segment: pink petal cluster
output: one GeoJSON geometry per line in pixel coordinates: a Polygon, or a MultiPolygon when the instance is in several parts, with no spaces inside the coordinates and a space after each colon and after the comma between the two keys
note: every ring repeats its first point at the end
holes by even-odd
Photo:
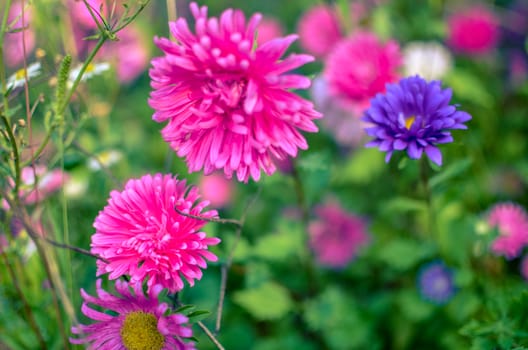
{"type": "Polygon", "coordinates": [[[313,121],[321,115],[313,109],[312,103],[289,91],[291,89],[307,89],[311,80],[304,76],[287,72],[314,60],[311,56],[293,54],[285,58],[280,58],[297,37],[293,35],[268,41],[262,45],[255,45],[255,36],[261,16],[255,13],[247,22],[242,11],[230,9],[223,12],[219,18],[207,16],[207,8],[191,3],[190,8],[195,20],[194,34],[189,28],[186,20],[182,18],[169,24],[171,33],[177,41],[155,37],[155,43],[164,52],[164,56],[153,59],[150,74],[153,90],[149,103],[154,110],[153,119],[157,122],[169,121],[162,131],[163,138],[177,153],[178,157],[185,157],[190,172],[203,170],[206,175],[220,168],[229,179],[235,172],[239,181],[247,182],[250,176],[256,181],[260,178],[261,169],[270,176],[276,169],[271,156],[281,159],[287,156],[296,156],[299,149],[307,149],[308,145],[300,131],[316,132],[317,128],[313,121]]]}
{"type": "Polygon", "coordinates": [[[499,235],[492,244],[491,248],[494,253],[504,256],[509,259],[517,257],[521,254],[523,248],[528,242],[528,217],[523,207],[517,204],[511,203],[500,203],[495,205],[491,208],[487,217],[488,224],[493,227],[498,227],[499,235]]]}
{"type": "Polygon", "coordinates": [[[370,241],[370,237],[366,230],[366,222],[361,218],[347,212],[336,202],[329,202],[316,208],[315,212],[318,219],[310,223],[308,229],[310,237],[310,245],[315,254],[317,262],[321,265],[333,268],[341,268],[346,266],[354,257],[360,248],[364,246],[370,241]]]}
{"type": "Polygon", "coordinates": [[[476,6],[453,14],[447,19],[448,31],[447,43],[455,50],[461,53],[477,55],[487,53],[496,47],[499,37],[499,20],[493,12],[482,6],[476,6]]]}
{"type": "Polygon", "coordinates": [[[180,314],[166,314],[169,309],[169,304],[159,302],[158,297],[163,288],[157,285],[150,289],[147,295],[143,292],[142,283],[129,283],[119,280],[115,282],[116,295],[109,293],[102,288],[102,282],[99,278],[96,283],[97,296],[91,296],[81,288],[81,295],[84,301],[82,307],[83,314],[96,322],[89,325],[82,325],[75,326],[70,330],[79,338],[70,338],[71,344],[89,344],[89,349],[106,350],[126,350],[121,334],[127,315],[136,312],[143,312],[154,316],[157,321],[157,330],[163,337],[163,350],[195,350],[193,342],[185,343],[181,339],[192,337],[192,328],[183,324],[188,323],[188,318],[180,314]],[[101,309],[113,311],[113,315],[101,311],[101,309]]]}
{"type": "Polygon", "coordinates": [[[96,218],[94,224],[96,231],[91,240],[91,252],[107,261],[98,260],[98,275],[109,273],[109,279],[115,279],[125,274],[129,274],[132,283],[146,281],[149,288],[159,283],[173,293],[184,288],[183,276],[192,287],[194,280],[202,277],[201,269],[208,267],[205,260],[216,261],[217,257],[208,250],[208,246],[219,244],[220,238],[208,238],[204,232],[198,231],[205,225],[205,221],[182,215],[176,209],[184,213],[205,218],[217,217],[217,212],[213,210],[202,212],[209,202],[205,201],[195,203],[200,198],[196,187],[187,187],[186,182],[169,175],[155,174],[129,180],[122,192],[112,191],[107,205],[96,218]]]}
{"type": "Polygon", "coordinates": [[[15,67],[22,66],[24,59],[24,44],[25,46],[25,54],[28,55],[34,50],[36,40],[34,31],[32,29],[31,23],[32,15],[30,6],[23,7],[25,2],[20,1],[16,1],[11,4],[8,16],[7,23],[11,23],[18,18],[9,32],[6,33],[4,39],[4,50],[6,64],[10,67],[15,67]],[[25,27],[28,27],[24,30],[19,30],[25,27]],[[24,15],[22,18],[22,11],[24,15]],[[18,30],[15,32],[11,31],[18,30]]]}
{"type": "Polygon", "coordinates": [[[234,190],[234,185],[231,180],[227,179],[221,174],[217,173],[213,173],[213,174],[201,177],[198,186],[200,190],[204,197],[208,199],[211,205],[218,208],[225,207],[229,205],[232,199],[234,190]]]}
{"type": "Polygon", "coordinates": [[[323,74],[329,85],[330,91],[333,95],[342,98],[355,105],[362,111],[369,107],[369,100],[377,94],[385,91],[385,85],[398,79],[397,69],[401,66],[403,59],[396,41],[381,42],[375,34],[368,32],[358,31],[348,38],[344,39],[338,43],[327,57],[323,74]]]}
{"type": "Polygon", "coordinates": [[[342,37],[342,31],[339,22],[338,13],[331,7],[327,5],[317,5],[303,14],[298,24],[298,29],[300,45],[308,52],[317,57],[323,57],[327,55],[334,46],[342,37]]]}

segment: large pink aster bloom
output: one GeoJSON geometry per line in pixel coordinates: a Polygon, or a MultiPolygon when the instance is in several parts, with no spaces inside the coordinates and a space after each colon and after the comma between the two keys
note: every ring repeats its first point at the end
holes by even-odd
{"type": "Polygon", "coordinates": [[[116,295],[108,293],[101,286],[101,280],[97,279],[97,296],[91,296],[81,288],[81,295],[84,300],[82,307],[83,314],[96,322],[89,325],[82,325],[75,326],[70,330],[79,338],[70,338],[70,342],[74,344],[89,344],[89,349],[98,350],[117,350],[140,349],[167,350],[195,350],[193,342],[186,343],[181,339],[192,337],[192,329],[184,324],[189,321],[185,315],[168,313],[169,307],[166,303],[160,303],[158,299],[159,292],[163,289],[159,284],[150,289],[147,295],[144,294],[141,283],[129,283],[119,280],[115,282],[116,295]],[[113,314],[102,312],[109,309],[113,314]]]}
{"type": "Polygon", "coordinates": [[[355,109],[363,111],[369,106],[369,100],[377,94],[385,91],[385,85],[398,79],[397,70],[402,63],[402,57],[398,45],[394,40],[383,43],[372,33],[366,32],[356,32],[350,37],[339,42],[327,57],[323,74],[329,85],[331,93],[357,106],[355,109]]]}
{"type": "Polygon", "coordinates": [[[199,231],[207,222],[180,214],[176,210],[189,214],[206,218],[217,217],[217,212],[213,210],[201,212],[210,202],[204,201],[195,204],[199,197],[196,187],[187,187],[186,182],[169,175],[156,174],[129,180],[122,192],[112,191],[107,205],[96,218],[94,224],[96,232],[92,237],[91,252],[99,256],[108,262],[98,261],[98,275],[110,272],[109,279],[115,279],[125,274],[130,275],[131,283],[142,282],[145,278],[149,287],[159,284],[173,292],[181,290],[184,286],[182,276],[192,287],[195,279],[200,279],[202,275],[201,269],[207,267],[206,260],[216,261],[217,257],[208,250],[208,246],[217,244],[221,241],[217,238],[207,238],[205,233],[199,231]]]}
{"type": "Polygon", "coordinates": [[[225,175],[230,179],[235,172],[238,180],[246,182],[250,176],[255,180],[259,180],[261,169],[270,176],[276,169],[270,156],[281,159],[287,156],[296,156],[298,149],[307,149],[307,142],[298,129],[313,133],[318,129],[312,120],[321,116],[313,108],[313,104],[289,91],[289,89],[307,89],[311,81],[305,76],[285,73],[314,59],[308,55],[293,55],[280,59],[297,35],[292,35],[268,41],[260,46],[255,44],[255,36],[261,15],[256,13],[247,21],[240,10],[227,9],[219,18],[207,17],[207,8],[191,3],[190,7],[195,20],[195,34],[190,31],[186,20],[182,18],[169,24],[171,32],[176,41],[165,38],[155,38],[155,42],[165,55],[152,60],[151,77],[153,90],[149,103],[155,111],[153,119],[158,122],[169,121],[162,131],[163,137],[181,158],[185,156],[190,172],[198,171],[203,168],[206,175],[217,169],[223,169],[225,175]]]}
{"type": "Polygon", "coordinates": [[[327,55],[333,47],[342,37],[342,31],[340,27],[338,15],[336,11],[332,7],[325,5],[317,5],[303,14],[298,24],[299,39],[302,46],[306,51],[318,57],[323,57],[327,55]]]}
{"type": "Polygon", "coordinates": [[[476,55],[480,54],[484,54],[495,48],[499,37],[499,21],[493,12],[482,6],[476,6],[454,14],[448,19],[448,29],[449,31],[447,41],[450,46],[457,52],[476,55]]]}
{"type": "Polygon", "coordinates": [[[513,203],[500,203],[493,206],[490,210],[487,218],[489,225],[498,229],[499,235],[492,244],[491,248],[493,252],[499,255],[503,255],[509,259],[517,257],[521,254],[523,247],[528,244],[528,218],[523,207],[513,203]]]}
{"type": "Polygon", "coordinates": [[[23,1],[13,2],[9,10],[8,19],[8,23],[10,24],[17,19],[10,31],[6,33],[4,39],[4,51],[6,64],[10,67],[14,67],[21,66],[24,61],[24,50],[26,55],[29,55],[35,47],[35,34],[30,24],[31,22],[32,15],[30,6],[23,7],[23,1]],[[25,15],[22,17],[22,12],[25,15]],[[27,28],[23,30],[22,28],[27,28]]]}
{"type": "Polygon", "coordinates": [[[314,209],[318,220],[312,221],[309,225],[308,230],[310,237],[310,245],[315,254],[317,262],[321,265],[333,268],[341,268],[346,266],[354,257],[360,248],[369,242],[370,237],[366,230],[366,224],[364,220],[357,216],[347,212],[336,202],[329,202],[314,209]]]}

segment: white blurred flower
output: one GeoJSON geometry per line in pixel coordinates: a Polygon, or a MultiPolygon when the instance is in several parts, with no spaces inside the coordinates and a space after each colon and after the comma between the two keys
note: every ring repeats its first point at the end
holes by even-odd
{"type": "Polygon", "coordinates": [[[84,195],[85,194],[88,187],[88,180],[84,178],[71,177],[65,184],[64,187],[65,195],[69,198],[78,198],[84,195]]]}
{"type": "MultiPolygon", "coordinates": [[[[85,70],[81,79],[81,81],[85,81],[96,75],[100,75],[101,73],[110,69],[110,64],[106,62],[100,63],[89,63],[85,70]]],[[[82,68],[83,64],[81,64],[76,67],[70,71],[68,82],[68,85],[71,87],[78,76],[82,68]]]]}
{"type": "Polygon", "coordinates": [[[28,80],[37,76],[40,74],[41,64],[40,62],[30,64],[25,70],[24,68],[20,69],[8,78],[7,85],[7,89],[13,89],[21,87],[25,85],[26,73],[28,80]]]}
{"type": "Polygon", "coordinates": [[[406,76],[412,76],[417,74],[426,79],[429,80],[441,79],[452,67],[452,56],[449,50],[442,45],[436,42],[411,42],[405,46],[403,50],[404,62],[404,72],[406,76]]]}
{"type": "Polygon", "coordinates": [[[116,150],[106,150],[88,159],[87,165],[91,170],[96,171],[100,170],[103,167],[108,167],[118,162],[123,157],[122,153],[116,150]]]}

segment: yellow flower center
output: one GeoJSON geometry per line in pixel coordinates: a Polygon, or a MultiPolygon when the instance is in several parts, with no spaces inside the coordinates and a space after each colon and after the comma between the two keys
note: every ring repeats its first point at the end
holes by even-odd
{"type": "Polygon", "coordinates": [[[25,78],[26,70],[23,68],[15,72],[15,79],[17,80],[21,80],[25,78]]]}
{"type": "Polygon", "coordinates": [[[86,66],[85,73],[89,73],[94,71],[95,69],[95,65],[92,63],[90,63],[86,66]]]}
{"type": "Polygon", "coordinates": [[[405,127],[409,130],[413,124],[415,120],[415,116],[412,116],[408,117],[405,121],[405,127]]]}
{"type": "Polygon", "coordinates": [[[127,350],[161,350],[164,345],[164,336],[157,330],[157,319],[153,314],[140,311],[137,311],[127,314],[120,332],[121,338],[124,345],[127,350]]]}

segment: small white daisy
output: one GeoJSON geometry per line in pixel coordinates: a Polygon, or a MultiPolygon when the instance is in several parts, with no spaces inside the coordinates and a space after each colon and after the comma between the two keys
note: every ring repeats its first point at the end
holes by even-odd
{"type": "Polygon", "coordinates": [[[21,68],[8,78],[7,85],[7,89],[15,89],[24,86],[26,80],[26,73],[28,80],[37,76],[40,74],[41,65],[40,61],[29,65],[27,69],[21,68]]]}
{"type": "Polygon", "coordinates": [[[441,79],[451,69],[453,60],[450,51],[442,45],[436,42],[411,42],[405,46],[403,50],[404,62],[404,70],[406,76],[412,76],[417,74],[428,80],[441,79]]]}
{"type": "Polygon", "coordinates": [[[100,170],[102,166],[106,168],[120,161],[123,157],[122,153],[116,150],[107,150],[100,153],[89,159],[87,165],[91,170],[96,171],[100,170]]]}
{"type": "MultiPolygon", "coordinates": [[[[106,62],[100,63],[90,63],[85,70],[81,79],[83,82],[89,79],[94,76],[101,74],[101,73],[110,69],[110,64],[106,62]]],[[[72,86],[77,77],[80,73],[83,64],[81,64],[76,67],[70,71],[68,82],[68,86],[72,86]]]]}

